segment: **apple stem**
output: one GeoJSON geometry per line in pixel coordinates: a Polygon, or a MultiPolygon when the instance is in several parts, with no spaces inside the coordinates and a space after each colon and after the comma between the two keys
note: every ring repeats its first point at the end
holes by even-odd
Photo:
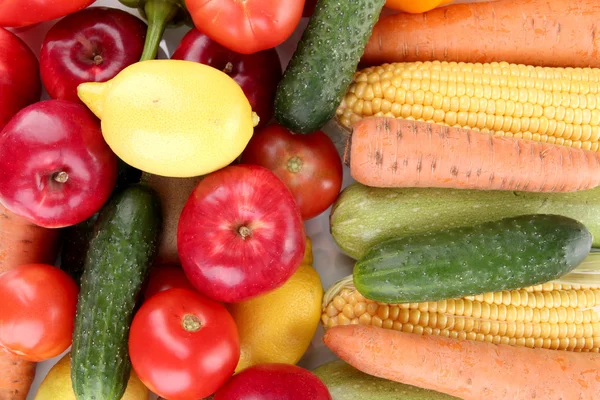
{"type": "Polygon", "coordinates": [[[223,70],[224,73],[229,74],[233,71],[233,64],[231,62],[227,62],[227,63],[224,69],[223,70]]]}
{"type": "Polygon", "coordinates": [[[54,180],[59,183],[63,184],[67,182],[69,178],[69,176],[67,172],[61,171],[62,172],[55,173],[53,177],[54,180]]]}
{"type": "Polygon", "coordinates": [[[180,9],[180,6],[172,0],[147,0],[144,9],[148,22],[148,28],[143,52],[140,61],[143,61],[155,59],[157,55],[160,42],[166,28],[167,23],[174,19],[180,9]]]}
{"type": "Polygon", "coordinates": [[[185,331],[190,332],[195,332],[199,331],[202,327],[202,322],[197,316],[189,314],[186,314],[183,318],[181,324],[185,331]]]}
{"type": "Polygon", "coordinates": [[[93,60],[96,66],[101,65],[103,63],[103,59],[101,55],[97,54],[93,57],[95,58],[93,60]]]}
{"type": "Polygon", "coordinates": [[[238,233],[244,240],[251,236],[252,232],[251,232],[250,228],[249,228],[245,226],[242,226],[238,228],[238,233]]]}

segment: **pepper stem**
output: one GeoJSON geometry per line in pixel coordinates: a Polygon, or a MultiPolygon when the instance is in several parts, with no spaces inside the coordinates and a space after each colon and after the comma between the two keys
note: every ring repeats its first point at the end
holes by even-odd
{"type": "Polygon", "coordinates": [[[155,59],[157,55],[160,43],[167,25],[176,15],[179,10],[179,6],[175,2],[167,0],[148,0],[145,4],[145,11],[148,22],[148,28],[143,52],[140,61],[143,61],[155,59]]]}

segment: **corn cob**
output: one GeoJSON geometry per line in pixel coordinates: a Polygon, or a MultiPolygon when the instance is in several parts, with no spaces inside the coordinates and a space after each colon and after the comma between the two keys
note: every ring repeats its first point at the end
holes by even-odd
{"type": "Polygon", "coordinates": [[[474,64],[436,61],[432,62],[397,63],[368,68],[355,73],[353,81],[337,111],[337,118],[340,124],[348,128],[359,119],[370,116],[381,116],[410,119],[475,130],[501,136],[521,138],[598,151],[600,134],[600,69],[590,68],[548,68],[502,63],[474,64]]]}
{"type": "Polygon", "coordinates": [[[438,335],[461,339],[548,349],[593,352],[600,352],[600,287],[589,287],[556,283],[549,283],[519,290],[507,291],[427,303],[387,304],[367,300],[355,289],[350,276],[333,285],[325,294],[322,312],[322,323],[325,329],[338,325],[355,324],[370,325],[412,333],[428,335],[438,335]]]}

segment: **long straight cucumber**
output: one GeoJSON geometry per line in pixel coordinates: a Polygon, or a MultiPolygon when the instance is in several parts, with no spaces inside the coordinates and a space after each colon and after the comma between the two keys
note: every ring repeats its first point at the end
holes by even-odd
{"type": "Polygon", "coordinates": [[[529,214],[555,214],[572,218],[584,224],[593,235],[593,245],[600,248],[600,188],[570,193],[533,193],[502,191],[487,191],[417,188],[392,189],[372,188],[356,183],[347,187],[340,195],[333,206],[330,217],[330,227],[334,240],[343,251],[355,260],[361,258],[369,248],[385,240],[389,239],[459,227],[466,227],[499,219],[529,214]]]}
{"type": "Polygon", "coordinates": [[[482,224],[466,228],[458,228],[388,240],[372,247],[355,265],[353,276],[355,287],[365,298],[386,303],[412,303],[434,301],[522,288],[548,282],[568,273],[582,263],[589,253],[592,241],[591,235],[584,225],[570,218],[553,215],[526,215],[482,224]]]}
{"type": "Polygon", "coordinates": [[[125,189],[113,197],[100,213],[86,256],[78,303],[73,338],[71,379],[77,400],[119,400],[125,391],[131,367],[128,355],[128,337],[130,324],[141,287],[156,252],[161,224],[161,210],[157,195],[149,188],[140,185],[136,185],[125,189]]]}
{"type": "Polygon", "coordinates": [[[278,123],[297,133],[310,133],[318,130],[334,116],[345,92],[350,84],[373,28],[385,3],[385,0],[319,0],[307,27],[277,89],[275,103],[275,117],[278,123]]]}

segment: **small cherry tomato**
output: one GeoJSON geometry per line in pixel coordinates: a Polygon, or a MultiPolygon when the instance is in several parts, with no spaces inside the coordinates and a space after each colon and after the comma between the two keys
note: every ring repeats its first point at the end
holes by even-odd
{"type": "Polygon", "coordinates": [[[156,394],[172,400],[198,400],[211,395],[231,377],[239,360],[240,349],[238,332],[234,320],[223,305],[191,290],[175,288],[158,293],[145,302],[135,316],[131,326],[129,340],[129,352],[133,368],[143,383],[156,394]]]}
{"type": "Polygon", "coordinates": [[[287,129],[277,124],[272,124],[255,133],[242,155],[242,163],[261,165],[270,170],[286,184],[292,193],[304,220],[313,218],[325,211],[335,200],[340,192],[343,176],[342,162],[335,146],[329,137],[322,130],[306,135],[294,134],[287,129]]]}
{"type": "Polygon", "coordinates": [[[68,274],[56,267],[44,264],[28,264],[11,269],[0,276],[0,335],[0,347],[27,360],[38,362],[58,356],[71,345],[77,301],[79,290],[75,282],[68,274]]]}
{"type": "Polygon", "coordinates": [[[147,285],[144,294],[146,300],[158,293],[173,288],[181,288],[196,291],[196,290],[187,278],[182,268],[175,266],[158,266],[151,269],[149,276],[147,285]]]}

